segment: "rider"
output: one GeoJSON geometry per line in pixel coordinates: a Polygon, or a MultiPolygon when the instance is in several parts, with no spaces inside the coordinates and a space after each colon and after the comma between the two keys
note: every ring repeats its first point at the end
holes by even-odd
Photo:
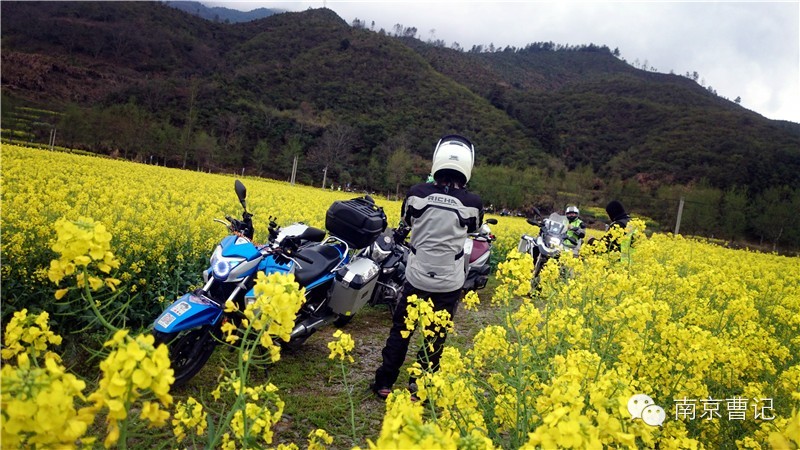
{"type": "MultiPolygon", "coordinates": [[[[469,233],[477,231],[483,220],[483,209],[480,197],[467,191],[465,187],[470,178],[474,163],[474,146],[466,138],[456,135],[449,135],[440,139],[434,152],[432,163],[433,183],[420,183],[410,188],[402,205],[401,212],[402,219],[411,230],[410,249],[403,295],[393,315],[393,324],[382,352],[382,365],[377,369],[372,389],[377,396],[384,399],[389,395],[398,377],[407,353],[411,336],[403,337],[401,332],[406,330],[407,298],[415,294],[421,299],[432,299],[434,311],[445,310],[453,317],[462,295],[462,287],[465,281],[464,243],[469,233]]],[[[426,337],[426,344],[418,351],[417,360],[421,366],[437,371],[446,336],[438,333],[432,339],[432,351],[426,351],[430,343],[426,337]]],[[[415,378],[409,378],[409,389],[413,394],[416,390],[415,378]]]]}
{"type": "MultiPolygon", "coordinates": [[[[605,242],[607,251],[621,251],[622,246],[620,233],[614,230],[620,229],[625,230],[631,218],[620,201],[613,200],[607,204],[605,209],[611,222],[607,225],[606,232],[599,240],[605,242]]],[[[593,245],[594,238],[590,238],[587,245],[593,245]]]]}
{"type": "Polygon", "coordinates": [[[565,213],[569,223],[568,226],[567,237],[564,242],[564,246],[572,249],[577,256],[581,244],[586,234],[585,229],[586,226],[579,216],[580,212],[577,206],[571,205],[566,208],[565,213]]]}

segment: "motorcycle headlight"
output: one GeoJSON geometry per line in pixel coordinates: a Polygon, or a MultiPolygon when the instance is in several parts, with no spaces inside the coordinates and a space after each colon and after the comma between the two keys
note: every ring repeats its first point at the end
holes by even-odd
{"type": "Polygon", "coordinates": [[[222,256],[222,250],[221,246],[218,246],[210,260],[211,269],[215,277],[224,281],[228,276],[233,268],[234,268],[244,260],[241,258],[230,258],[222,256]]]}
{"type": "Polygon", "coordinates": [[[546,242],[547,242],[548,247],[555,248],[561,245],[562,241],[560,238],[551,236],[552,237],[548,237],[546,242]]]}
{"type": "Polygon", "coordinates": [[[218,260],[212,264],[212,269],[215,277],[223,279],[227,278],[227,277],[231,270],[231,266],[229,261],[223,260],[218,260]]]}
{"type": "Polygon", "coordinates": [[[385,259],[391,254],[391,250],[385,250],[377,243],[373,243],[370,257],[374,262],[379,263],[385,259]]]}

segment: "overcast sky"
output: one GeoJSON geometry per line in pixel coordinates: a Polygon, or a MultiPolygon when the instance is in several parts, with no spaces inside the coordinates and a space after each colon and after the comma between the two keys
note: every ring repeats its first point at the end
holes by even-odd
{"type": "Polygon", "coordinates": [[[359,1],[324,0],[312,2],[262,1],[203,1],[207,6],[222,6],[246,11],[261,7],[297,11],[327,6],[350,24],[356,18],[392,33],[396,24],[417,28],[419,39],[441,39],[450,47],[454,41],[467,50],[477,44],[522,47],[529,43],[543,41],[574,45],[593,43],[619,49],[623,58],[630,63],[646,64],[659,72],[683,74],[697,71],[704,86],[711,86],[718,94],[731,100],[741,97],[741,105],[771,119],[789,120],[800,123],[800,1],[768,2],[707,2],[693,1],[673,2],[657,1],[643,2],[561,1],[557,2],[511,1],[480,2],[476,1],[359,1]]]}

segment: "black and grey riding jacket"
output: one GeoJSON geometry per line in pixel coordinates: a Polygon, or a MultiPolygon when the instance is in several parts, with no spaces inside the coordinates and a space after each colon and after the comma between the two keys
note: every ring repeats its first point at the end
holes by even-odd
{"type": "Polygon", "coordinates": [[[464,246],[467,233],[476,231],[483,221],[483,209],[480,197],[466,190],[426,183],[411,186],[403,203],[402,210],[403,221],[412,228],[410,243],[412,249],[406,271],[407,281],[420,290],[431,292],[451,292],[461,288],[465,280],[464,246]]]}

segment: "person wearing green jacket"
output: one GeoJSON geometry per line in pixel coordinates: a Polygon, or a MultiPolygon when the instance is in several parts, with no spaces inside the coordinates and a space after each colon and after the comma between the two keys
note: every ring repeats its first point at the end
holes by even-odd
{"type": "Polygon", "coordinates": [[[571,249],[576,257],[577,256],[582,243],[586,235],[585,229],[586,225],[579,216],[580,212],[577,206],[571,205],[565,209],[565,214],[569,222],[566,240],[564,242],[564,246],[571,249]]]}

